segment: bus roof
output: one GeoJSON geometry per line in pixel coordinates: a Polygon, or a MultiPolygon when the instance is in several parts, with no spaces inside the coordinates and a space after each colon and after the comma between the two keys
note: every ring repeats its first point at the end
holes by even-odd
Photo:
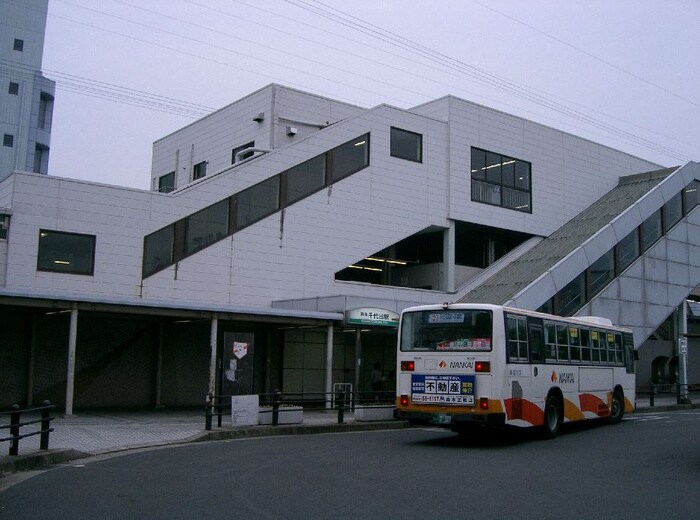
{"type": "Polygon", "coordinates": [[[415,306],[404,309],[401,313],[431,310],[441,310],[480,309],[503,312],[510,312],[528,316],[559,321],[586,326],[596,325],[602,328],[607,328],[625,332],[632,332],[629,328],[615,325],[610,319],[604,317],[592,316],[578,316],[568,317],[560,316],[524,309],[493,304],[477,303],[444,303],[442,304],[434,304],[415,306]]]}

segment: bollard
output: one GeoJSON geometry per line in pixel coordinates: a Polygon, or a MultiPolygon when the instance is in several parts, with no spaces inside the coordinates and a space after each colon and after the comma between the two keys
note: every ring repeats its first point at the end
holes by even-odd
{"type": "Polygon", "coordinates": [[[338,409],[338,424],[344,424],[344,410],[345,392],[341,391],[337,393],[336,400],[337,405],[338,409]]]}
{"type": "Polygon", "coordinates": [[[19,432],[20,424],[20,408],[18,404],[14,404],[11,408],[12,409],[10,427],[10,434],[11,438],[10,442],[9,455],[14,456],[18,455],[19,432]]]}
{"type": "Polygon", "coordinates": [[[278,426],[279,422],[279,409],[281,401],[281,393],[277,388],[274,392],[272,406],[272,426],[278,426]]]}
{"type": "Polygon", "coordinates": [[[50,401],[46,400],[42,402],[43,411],[42,409],[41,420],[40,449],[43,450],[49,450],[49,434],[52,430],[50,427],[50,422],[51,418],[50,415],[52,407],[50,401]]]}
{"type": "Polygon", "coordinates": [[[211,402],[212,400],[212,394],[208,393],[205,397],[205,430],[211,431],[212,427],[211,402]]]}
{"type": "Polygon", "coordinates": [[[652,383],[650,386],[650,407],[654,407],[655,386],[653,383],[652,383]]]}

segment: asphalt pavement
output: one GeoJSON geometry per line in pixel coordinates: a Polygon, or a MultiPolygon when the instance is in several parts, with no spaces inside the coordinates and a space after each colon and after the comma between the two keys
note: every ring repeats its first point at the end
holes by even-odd
{"type": "MultiPolygon", "coordinates": [[[[79,411],[72,415],[53,414],[48,450],[39,450],[39,435],[21,439],[19,443],[19,455],[8,456],[9,442],[0,443],[0,475],[21,471],[36,469],[49,465],[99,455],[115,453],[142,448],[212,440],[279,435],[287,435],[400,428],[408,426],[405,422],[396,420],[372,421],[357,421],[351,411],[344,412],[342,425],[338,421],[338,412],[333,410],[304,410],[302,424],[280,425],[233,426],[231,416],[222,416],[221,428],[214,416],[211,430],[205,430],[204,407],[200,409],[171,409],[126,411],[79,411]]],[[[700,404],[700,396],[694,394],[691,399],[694,404],[678,405],[674,396],[655,396],[655,407],[651,407],[648,398],[638,399],[636,413],[659,412],[672,409],[693,408],[700,404]]],[[[21,433],[36,431],[39,427],[26,426],[21,433]]]]}

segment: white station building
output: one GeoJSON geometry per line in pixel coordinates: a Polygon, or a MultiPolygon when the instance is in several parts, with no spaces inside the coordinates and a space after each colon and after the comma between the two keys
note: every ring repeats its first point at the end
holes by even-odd
{"type": "Polygon", "coordinates": [[[697,209],[700,164],[665,167],[543,125],[450,96],[408,109],[382,105],[367,109],[274,84],[263,88],[155,142],[149,191],[18,171],[0,183],[0,208],[9,223],[0,243],[0,405],[49,399],[67,409],[115,406],[178,406],[203,404],[206,393],[269,392],[324,394],[337,383],[350,383],[355,391],[369,390],[369,372],[377,362],[390,380],[394,369],[398,312],[410,305],[461,301],[497,303],[567,315],[599,315],[634,330],[638,386],[677,382],[680,370],[700,380],[692,307],[685,304],[700,282],[700,213],[697,209]],[[680,357],[678,337],[691,338],[680,357]]]}

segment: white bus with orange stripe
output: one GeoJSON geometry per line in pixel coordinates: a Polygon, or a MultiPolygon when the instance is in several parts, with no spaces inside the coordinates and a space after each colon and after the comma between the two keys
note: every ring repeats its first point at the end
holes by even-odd
{"type": "Polygon", "coordinates": [[[634,345],[631,330],[618,327],[605,318],[569,318],[489,304],[445,304],[410,307],[401,313],[397,359],[397,417],[415,424],[434,424],[465,434],[475,425],[541,427],[546,436],[555,437],[563,422],[599,419],[612,423],[619,422],[626,411],[633,411],[635,406],[634,345]]]}

